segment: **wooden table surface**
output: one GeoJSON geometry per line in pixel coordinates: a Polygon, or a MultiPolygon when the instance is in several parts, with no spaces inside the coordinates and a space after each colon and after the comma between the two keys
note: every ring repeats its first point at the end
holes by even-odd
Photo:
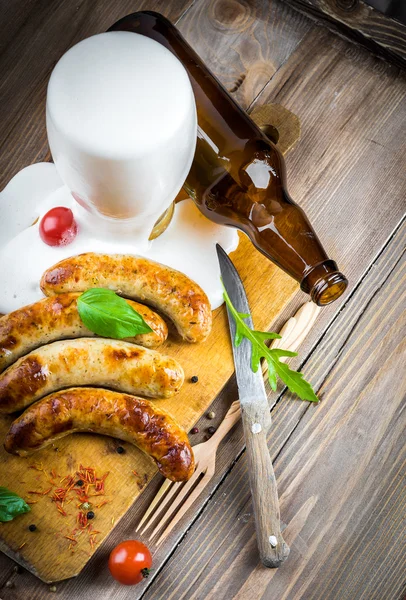
{"type": "MultiPolygon", "coordinates": [[[[237,425],[220,447],[216,474],[205,494],[155,555],[152,578],[133,589],[118,585],[108,575],[106,561],[110,550],[121,540],[134,537],[134,526],[162,481],[157,477],[108,538],[79,577],[57,584],[56,596],[62,599],[225,600],[373,600],[399,600],[403,597],[405,577],[404,538],[405,497],[404,484],[403,402],[405,395],[405,247],[406,149],[406,74],[361,48],[336,36],[278,0],[0,0],[0,189],[24,166],[49,159],[44,118],[46,84],[54,64],[69,47],[87,36],[104,31],[117,19],[140,8],[160,11],[171,19],[245,110],[271,101],[282,104],[300,117],[303,137],[287,158],[290,194],[303,206],[328,249],[350,280],[350,290],[342,299],[325,309],[292,365],[302,368],[322,399],[317,406],[295,400],[289,393],[270,394],[273,418],[269,446],[278,479],[284,535],[291,547],[290,559],[277,571],[260,566],[256,546],[241,425],[237,425]]],[[[35,600],[53,597],[49,587],[27,572],[15,573],[13,561],[0,555],[0,596],[2,600],[35,600]]],[[[218,424],[237,392],[233,378],[213,404],[218,424]]],[[[277,328],[306,299],[299,293],[273,328],[277,328]]],[[[207,428],[207,420],[201,419],[200,430],[207,428]]]]}

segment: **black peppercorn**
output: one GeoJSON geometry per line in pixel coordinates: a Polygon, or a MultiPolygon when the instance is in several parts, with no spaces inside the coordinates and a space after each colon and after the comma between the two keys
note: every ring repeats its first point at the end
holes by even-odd
{"type": "Polygon", "coordinates": [[[208,431],[208,433],[212,435],[213,434],[216,432],[216,428],[212,426],[210,427],[209,427],[207,431],[208,431]]]}
{"type": "Polygon", "coordinates": [[[121,454],[125,453],[125,449],[121,446],[119,446],[116,448],[116,452],[119,454],[121,454]]]}
{"type": "Polygon", "coordinates": [[[78,480],[75,485],[81,487],[85,484],[84,483],[82,480],[78,480]]]}
{"type": "Polygon", "coordinates": [[[29,524],[29,531],[33,532],[36,531],[37,528],[35,524],[31,524],[30,526],[29,524]]]}
{"type": "Polygon", "coordinates": [[[92,519],[95,517],[95,513],[93,511],[89,511],[87,514],[87,519],[91,520],[92,519]]]}
{"type": "Polygon", "coordinates": [[[196,376],[192,376],[190,380],[192,384],[193,383],[197,383],[198,381],[198,376],[194,375],[196,376]]]}
{"type": "Polygon", "coordinates": [[[191,429],[191,433],[194,434],[199,433],[199,429],[196,427],[195,427],[191,429]]]}

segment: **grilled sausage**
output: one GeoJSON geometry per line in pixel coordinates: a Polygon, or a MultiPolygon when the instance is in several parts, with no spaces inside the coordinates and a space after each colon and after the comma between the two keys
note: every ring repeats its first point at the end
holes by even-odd
{"type": "Polygon", "coordinates": [[[211,306],[205,293],[196,283],[180,272],[161,264],[139,257],[128,255],[113,255],[86,253],[60,261],[44,273],[41,280],[41,290],[48,296],[64,292],[84,291],[94,287],[103,287],[117,291],[124,296],[144,302],[159,309],[173,321],[182,338],[192,343],[205,340],[211,331],[212,319],[211,306]]]}
{"type": "Polygon", "coordinates": [[[13,422],[6,436],[4,446],[7,452],[23,456],[45,447],[58,439],[75,432],[92,432],[111,436],[132,443],[151,456],[156,462],[162,474],[173,481],[182,481],[190,478],[194,470],[194,456],[186,433],[169,414],[149,401],[130,395],[97,388],[72,388],[49,395],[26,410],[18,419],[13,422]]]}
{"type": "MultiPolygon", "coordinates": [[[[20,357],[32,350],[50,342],[63,339],[94,336],[95,334],[86,328],[79,316],[77,309],[77,299],[80,293],[68,293],[44,299],[15,311],[0,318],[0,372],[20,357]]],[[[141,334],[125,340],[150,348],[156,348],[166,340],[168,332],[166,324],[163,319],[149,308],[139,303],[128,300],[126,301],[141,315],[153,331],[149,333],[141,334]]]]}
{"type": "Polygon", "coordinates": [[[90,338],[83,338],[74,340],[57,341],[33,351],[26,356],[21,358],[0,375],[0,413],[10,413],[22,409],[42,397],[52,392],[75,385],[91,385],[105,387],[149,397],[166,398],[175,394],[183,384],[184,376],[183,370],[177,361],[156,351],[143,348],[134,344],[118,340],[90,338]]]}

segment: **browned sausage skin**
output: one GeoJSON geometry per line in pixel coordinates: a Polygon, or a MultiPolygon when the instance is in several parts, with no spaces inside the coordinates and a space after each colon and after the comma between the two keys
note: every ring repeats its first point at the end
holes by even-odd
{"type": "Polygon", "coordinates": [[[18,419],[13,422],[6,436],[4,446],[7,452],[23,456],[47,446],[56,440],[75,432],[91,432],[111,436],[132,443],[151,456],[156,462],[160,471],[165,477],[174,481],[183,481],[189,479],[194,471],[194,459],[192,450],[186,433],[170,415],[150,402],[134,396],[97,388],[73,388],[49,395],[26,410],[18,419]]]}
{"type": "Polygon", "coordinates": [[[205,340],[211,331],[212,321],[211,306],[205,293],[197,284],[185,275],[164,265],[139,257],[128,255],[113,255],[86,253],[62,261],[49,269],[42,275],[41,288],[45,295],[50,296],[58,293],[84,291],[90,288],[99,287],[113,289],[126,297],[135,299],[157,308],[169,317],[174,323],[183,339],[190,342],[197,342],[205,340]]]}
{"type": "Polygon", "coordinates": [[[124,392],[155,398],[168,398],[178,392],[184,382],[184,374],[181,365],[173,358],[122,340],[113,340],[102,338],[80,338],[73,340],[64,340],[51,343],[33,351],[13,364],[0,375],[0,413],[10,413],[23,409],[40,398],[52,392],[75,385],[89,385],[105,387],[124,392]]]}
{"type": "MultiPolygon", "coordinates": [[[[47,298],[22,308],[0,318],[0,372],[22,356],[44,344],[62,339],[88,337],[95,335],[82,323],[77,310],[77,299],[80,293],[68,293],[47,298]]],[[[168,332],[166,324],[160,316],[153,312],[150,308],[136,302],[126,300],[141,316],[154,331],[125,340],[150,348],[158,347],[166,340],[168,332]]]]}

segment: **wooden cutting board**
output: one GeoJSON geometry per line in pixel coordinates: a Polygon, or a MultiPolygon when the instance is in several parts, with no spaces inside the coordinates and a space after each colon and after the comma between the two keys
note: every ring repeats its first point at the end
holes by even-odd
{"type": "MultiPolygon", "coordinates": [[[[152,460],[136,448],[108,437],[86,434],[75,434],[27,458],[13,457],[0,448],[0,485],[8,487],[33,504],[30,512],[0,526],[0,549],[44,581],[51,582],[68,578],[78,574],[98,547],[123,516],[157,471],[152,460]],[[96,477],[100,478],[108,472],[105,482],[105,494],[91,498],[95,518],[89,522],[91,527],[70,539],[73,530],[77,527],[78,506],[77,493],[70,492],[63,507],[66,515],[60,513],[51,497],[55,490],[64,485],[63,477],[74,474],[81,466],[95,468],[96,477]],[[117,454],[117,446],[122,446],[126,452],[117,454]],[[29,530],[29,524],[37,525],[34,533],[29,530]]],[[[213,329],[207,341],[202,344],[192,345],[169,338],[161,351],[176,358],[183,366],[185,373],[185,383],[179,394],[170,399],[154,401],[173,415],[187,432],[207,409],[234,372],[231,344],[225,310],[223,306],[214,312],[213,329]],[[191,383],[190,378],[196,374],[199,379],[197,383],[191,383]]],[[[240,233],[240,246],[231,256],[245,285],[256,328],[267,330],[298,289],[298,284],[256,251],[246,236],[240,233]]],[[[259,125],[270,124],[278,128],[280,136],[278,145],[285,153],[299,137],[300,129],[297,117],[277,105],[267,105],[256,110],[252,115],[259,125]]],[[[3,439],[13,418],[1,416],[0,421],[0,439],[3,439]]]]}

